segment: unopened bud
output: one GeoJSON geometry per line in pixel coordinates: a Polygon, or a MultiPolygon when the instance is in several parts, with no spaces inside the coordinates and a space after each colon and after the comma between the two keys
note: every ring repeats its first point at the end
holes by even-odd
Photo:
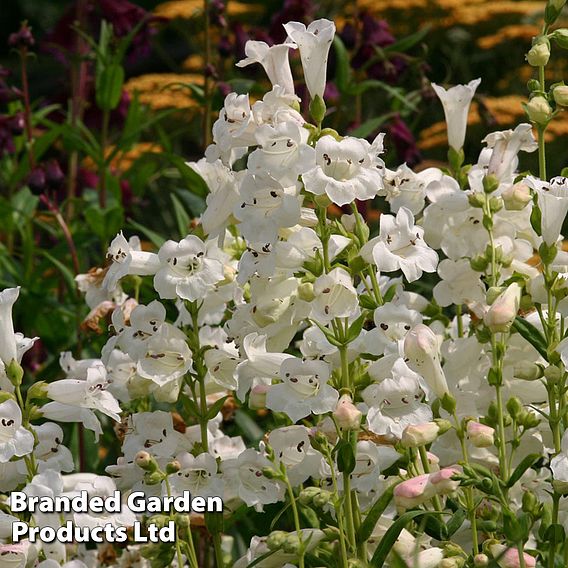
{"type": "Polygon", "coordinates": [[[163,475],[160,471],[155,471],[151,473],[149,472],[145,474],[144,479],[145,484],[150,486],[160,484],[163,480],[163,475]]]}
{"type": "Polygon", "coordinates": [[[340,397],[333,415],[339,427],[344,430],[357,430],[360,426],[362,414],[353,403],[350,395],[345,394],[340,397]]]}
{"type": "Polygon", "coordinates": [[[532,199],[530,189],[526,183],[519,182],[507,188],[501,195],[506,209],[508,210],[519,211],[525,208],[525,207],[532,199]]]}
{"type": "Polygon", "coordinates": [[[272,531],[268,536],[266,542],[267,547],[271,550],[275,550],[280,548],[283,546],[284,542],[288,536],[288,533],[284,531],[272,531]]]}
{"type": "Polygon", "coordinates": [[[522,565],[517,548],[509,548],[501,544],[495,544],[490,546],[491,553],[501,568],[519,568],[523,565],[527,568],[535,568],[536,564],[536,559],[532,556],[523,552],[523,558],[524,562],[522,565]]]}
{"type": "Polygon", "coordinates": [[[514,368],[513,376],[518,379],[522,380],[531,381],[540,379],[543,375],[543,367],[536,363],[530,362],[525,360],[515,365],[514,368]]]}
{"type": "Polygon", "coordinates": [[[552,110],[546,98],[542,96],[535,96],[526,104],[525,108],[527,115],[531,121],[538,125],[546,125],[549,121],[552,115],[552,110]]]}
{"type": "Polygon", "coordinates": [[[436,422],[426,422],[428,423],[416,424],[410,424],[403,430],[401,441],[403,447],[408,448],[414,448],[426,445],[431,443],[438,437],[440,429],[436,422]]]}
{"type": "Polygon", "coordinates": [[[437,424],[439,429],[438,436],[440,436],[444,434],[453,428],[452,424],[449,420],[441,419],[434,419],[434,422],[437,424]]]}
{"type": "Polygon", "coordinates": [[[549,383],[553,384],[557,384],[560,380],[563,374],[563,372],[557,366],[551,365],[544,369],[544,376],[549,383]]]}
{"type": "Polygon", "coordinates": [[[483,208],[485,204],[485,197],[480,193],[474,192],[476,193],[471,193],[468,195],[468,199],[469,205],[475,208],[483,208]]]}
{"type": "Polygon", "coordinates": [[[307,282],[303,282],[298,288],[298,298],[302,300],[307,302],[311,302],[315,297],[313,283],[307,282]]]}
{"type": "Polygon", "coordinates": [[[141,451],[136,454],[134,461],[136,465],[145,471],[150,472],[155,472],[157,469],[157,464],[153,456],[149,453],[145,451],[141,451]]]}
{"type": "Polygon", "coordinates": [[[21,385],[24,374],[23,368],[21,366],[15,359],[12,359],[5,370],[6,374],[12,385],[17,386],[21,385]]]}
{"type": "Polygon", "coordinates": [[[492,446],[494,443],[494,435],[495,431],[492,427],[473,421],[468,421],[466,429],[468,438],[475,447],[482,448],[492,446]]]}
{"type": "Polygon", "coordinates": [[[310,505],[315,496],[319,494],[322,490],[318,487],[307,487],[300,492],[299,496],[299,500],[301,504],[306,505],[310,505]]]}
{"type": "Polygon", "coordinates": [[[490,194],[497,190],[499,186],[499,180],[496,176],[492,175],[486,175],[483,179],[483,186],[485,193],[490,194]]]}
{"type": "Polygon", "coordinates": [[[282,548],[286,553],[291,554],[297,554],[300,550],[301,544],[298,535],[295,533],[290,533],[285,539],[283,543],[282,548]]]}
{"type": "Polygon", "coordinates": [[[560,85],[553,89],[553,96],[555,101],[558,106],[567,107],[568,105],[568,86],[564,85],[560,85]]]}
{"type": "Polygon", "coordinates": [[[314,496],[313,501],[313,503],[316,507],[321,508],[328,504],[332,497],[332,493],[326,490],[321,490],[318,494],[314,496]]]}
{"type": "Polygon", "coordinates": [[[483,272],[487,269],[489,262],[485,255],[477,255],[470,259],[470,266],[474,271],[479,272],[483,272]]]}
{"type": "Polygon", "coordinates": [[[529,65],[535,67],[539,67],[547,65],[550,57],[550,48],[547,42],[540,42],[533,46],[532,47],[527,54],[526,58],[529,65]]]}
{"type": "Polygon", "coordinates": [[[506,406],[507,410],[511,416],[516,419],[520,415],[523,410],[523,406],[521,400],[517,397],[511,397],[507,402],[506,406]]]}
{"type": "Polygon", "coordinates": [[[493,333],[500,332],[508,332],[517,315],[521,296],[521,286],[517,283],[513,283],[507,287],[505,291],[501,293],[491,305],[484,317],[484,323],[493,333]]]}
{"type": "Polygon", "coordinates": [[[180,471],[181,467],[181,463],[177,460],[173,460],[173,461],[166,464],[166,468],[165,470],[168,475],[174,474],[180,471]]]}
{"type": "Polygon", "coordinates": [[[489,564],[489,557],[485,554],[476,554],[473,560],[475,568],[484,568],[488,566],[489,564]]]}

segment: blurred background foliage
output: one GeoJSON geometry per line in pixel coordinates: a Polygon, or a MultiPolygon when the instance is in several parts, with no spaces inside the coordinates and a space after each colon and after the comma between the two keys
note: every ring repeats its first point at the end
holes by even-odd
{"type": "MultiPolygon", "coordinates": [[[[312,2],[308,0],[171,0],[166,2],[111,0],[3,0],[0,21],[0,288],[22,285],[22,299],[17,303],[16,328],[41,339],[24,360],[30,381],[60,376],[58,352],[70,349],[77,358],[95,356],[104,342],[110,310],[84,322],[89,311],[74,278],[91,270],[90,277],[97,278],[96,267],[104,267],[107,244],[122,227],[127,235],[140,234],[144,248],[151,249],[167,239],[184,237],[204,207],[206,186],[184,161],[199,159],[210,140],[211,126],[227,92],[250,92],[252,102],[270,87],[259,66],[236,69],[248,38],[274,43],[286,39],[281,23],[325,17],[334,19],[339,33],[329,62],[326,125],[343,132],[371,138],[379,131],[386,131],[386,164],[392,168],[403,162],[419,169],[445,163],[447,141],[442,109],[431,88],[431,81],[447,86],[483,77],[470,113],[465,160],[476,161],[484,138],[490,131],[510,128],[523,120],[526,83],[534,73],[523,59],[540,27],[544,3],[524,0],[372,0],[312,2]]],[[[562,113],[548,127],[550,172],[558,173],[568,162],[568,121],[562,113]]],[[[108,428],[98,451],[83,451],[98,469],[115,459],[112,429],[108,428]]],[[[235,427],[252,441],[263,432],[251,417],[237,410],[235,427]]],[[[556,57],[547,68],[551,81],[566,77],[567,59],[556,57]]],[[[298,95],[306,100],[298,54],[292,52],[298,95]]],[[[145,302],[146,292],[135,279],[124,286],[127,292],[145,302]]],[[[375,223],[383,203],[378,202],[364,211],[370,223],[375,223]]],[[[536,156],[523,156],[522,169],[534,168],[536,156]]],[[[79,432],[71,432],[70,444],[80,444],[79,432]]]]}

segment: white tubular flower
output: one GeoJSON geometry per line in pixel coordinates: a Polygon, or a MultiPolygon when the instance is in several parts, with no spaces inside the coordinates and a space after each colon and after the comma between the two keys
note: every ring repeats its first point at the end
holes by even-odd
{"type": "Polygon", "coordinates": [[[19,296],[20,288],[17,288],[9,288],[0,292],[0,388],[9,392],[13,392],[14,388],[6,374],[6,369],[12,360],[21,363],[22,357],[33,345],[37,338],[30,339],[25,337],[20,333],[14,333],[12,309],[19,296]]]}
{"type": "Polygon", "coordinates": [[[477,79],[470,82],[466,85],[457,85],[447,90],[440,86],[432,83],[433,88],[442,103],[446,120],[449,146],[459,152],[463,147],[467,125],[467,121],[470,105],[476,90],[482,79],[477,79]]]}
{"type": "Polygon", "coordinates": [[[319,321],[328,322],[337,317],[342,318],[350,317],[356,314],[358,307],[358,297],[357,292],[353,285],[351,277],[344,268],[335,268],[330,273],[319,276],[314,285],[314,293],[315,297],[312,303],[312,317],[319,321]]]}
{"type": "Polygon", "coordinates": [[[414,448],[432,443],[437,438],[440,431],[440,428],[436,422],[426,422],[426,423],[411,425],[407,426],[403,432],[401,441],[404,448],[414,448]]]}
{"type": "Polygon", "coordinates": [[[295,43],[299,49],[306,85],[312,99],[318,96],[323,99],[326,83],[327,65],[329,52],[335,33],[335,25],[331,20],[320,19],[310,23],[308,27],[298,22],[288,22],[284,27],[291,41],[295,43]]]}
{"type": "Polygon", "coordinates": [[[151,381],[162,387],[181,378],[192,368],[192,355],[183,332],[169,324],[165,324],[160,331],[149,339],[146,345],[146,352],[139,360],[136,367],[138,375],[151,381]]]}
{"type": "Polygon", "coordinates": [[[34,447],[34,438],[32,433],[22,426],[22,416],[21,411],[17,403],[13,400],[7,400],[0,404],[0,463],[5,463],[15,456],[21,457],[31,453],[34,447]]]}
{"type": "Polygon", "coordinates": [[[455,475],[460,473],[460,468],[456,466],[446,468],[434,473],[420,475],[404,481],[395,487],[394,492],[394,500],[397,506],[405,509],[417,506],[429,500],[436,495],[445,495],[456,491],[459,486],[459,481],[450,479],[455,475]]]}
{"type": "Polygon", "coordinates": [[[246,58],[236,63],[237,67],[244,67],[256,63],[261,64],[273,86],[278,85],[284,88],[286,92],[294,93],[294,84],[289,59],[289,49],[296,46],[287,43],[270,46],[262,41],[248,40],[245,45],[245,52],[246,58]]]}
{"type": "Polygon", "coordinates": [[[438,273],[442,280],[436,284],[433,290],[433,294],[436,301],[440,306],[445,307],[453,304],[460,305],[465,303],[482,302],[484,298],[484,288],[478,273],[472,270],[468,259],[460,259],[455,261],[450,259],[443,259],[438,266],[438,273]]]}
{"type": "Polygon", "coordinates": [[[208,453],[202,453],[197,456],[185,452],[177,456],[177,460],[181,463],[181,469],[171,477],[172,492],[181,495],[185,489],[191,492],[192,497],[198,496],[205,497],[221,496],[223,493],[223,483],[221,477],[217,472],[217,463],[215,457],[208,453]]]}
{"type": "Polygon", "coordinates": [[[467,437],[475,447],[480,448],[489,447],[494,444],[494,438],[495,430],[491,427],[475,421],[469,421],[467,424],[467,437]]]}
{"type": "Polygon", "coordinates": [[[311,447],[307,428],[300,425],[284,427],[273,430],[268,436],[268,444],[274,451],[276,464],[282,463],[286,468],[288,477],[292,485],[296,486],[305,481],[310,477],[320,477],[320,472],[323,461],[323,457],[321,453],[311,447]]]}
{"type": "Polygon", "coordinates": [[[380,218],[380,234],[365,244],[361,250],[361,256],[368,262],[374,263],[380,271],[392,272],[400,269],[408,281],[412,282],[420,278],[424,272],[435,272],[438,261],[438,254],[424,242],[424,229],[414,225],[414,215],[405,207],[401,207],[396,216],[382,214],[380,218]]]}
{"type": "Polygon", "coordinates": [[[95,364],[87,370],[87,379],[64,379],[49,384],[47,388],[47,395],[52,401],[40,408],[44,417],[63,422],[84,422],[86,428],[93,430],[97,439],[102,431],[101,426],[93,411],[97,410],[117,421],[121,420],[119,415],[122,411],[118,402],[108,390],[108,381],[103,364],[95,364]]]}
{"type": "Polygon", "coordinates": [[[312,413],[318,415],[333,411],[339,399],[339,394],[335,389],[327,384],[330,377],[330,370],[328,364],[322,361],[304,361],[298,358],[289,358],[282,362],[280,370],[280,377],[283,383],[271,386],[267,394],[266,407],[274,411],[286,413],[294,423],[312,413]]]}
{"type": "Polygon", "coordinates": [[[254,138],[254,134],[256,127],[252,113],[249,100],[249,96],[244,94],[240,95],[233,92],[226,96],[223,107],[219,113],[219,117],[215,122],[212,129],[213,139],[218,148],[223,163],[231,162],[233,149],[247,147],[255,143],[254,138]]]}
{"type": "Polygon", "coordinates": [[[315,164],[315,150],[307,144],[309,133],[307,129],[295,122],[282,122],[272,126],[268,124],[261,125],[256,132],[256,139],[260,147],[253,151],[248,158],[247,168],[250,173],[257,175],[267,172],[271,177],[277,180],[284,186],[292,186],[296,183],[298,176],[313,168],[315,164]]]}
{"type": "Polygon", "coordinates": [[[563,434],[561,445],[561,452],[551,459],[550,467],[552,471],[554,489],[562,494],[568,494],[568,431],[563,434]]]}
{"type": "Polygon", "coordinates": [[[283,484],[266,478],[263,473],[263,469],[272,467],[271,463],[262,453],[250,448],[240,453],[236,459],[228,460],[223,462],[223,471],[226,485],[236,493],[248,507],[253,507],[258,511],[262,511],[264,505],[274,503],[283,500],[285,488],[283,484]]]}
{"type": "Polygon", "coordinates": [[[113,261],[105,276],[102,285],[102,287],[111,292],[115,291],[118,285],[120,279],[128,275],[137,275],[142,276],[155,274],[160,266],[158,254],[142,251],[139,238],[134,235],[128,242],[121,231],[113,240],[110,245],[107,252],[107,258],[113,261]]]}
{"type": "Polygon", "coordinates": [[[354,405],[351,396],[347,394],[341,396],[333,413],[333,416],[338,426],[344,430],[357,430],[360,426],[362,414],[360,410],[354,405]]]}
{"type": "Polygon", "coordinates": [[[346,137],[339,141],[331,136],[327,135],[319,139],[316,144],[316,166],[302,176],[306,190],[316,195],[326,194],[332,202],[339,206],[351,203],[356,199],[361,200],[373,199],[383,187],[383,181],[384,163],[378,158],[377,151],[382,153],[382,144],[370,144],[366,140],[353,137],[346,137]]]}
{"type": "Polygon", "coordinates": [[[73,457],[70,450],[62,444],[64,437],[62,428],[57,424],[49,422],[39,425],[34,425],[33,428],[38,439],[38,443],[34,449],[34,455],[37,461],[39,473],[49,469],[59,471],[71,472],[74,468],[73,457]]]}
{"type": "Polygon", "coordinates": [[[559,238],[564,220],[568,211],[568,178],[564,177],[556,177],[547,182],[538,179],[532,176],[528,176],[524,181],[536,191],[538,203],[542,216],[541,223],[542,233],[542,237],[545,243],[550,246],[555,244],[559,238]]]}
{"type": "MultiPolygon", "coordinates": [[[[362,396],[369,409],[367,415],[367,423],[369,430],[379,435],[385,436],[392,441],[401,439],[404,429],[411,424],[420,424],[432,420],[433,415],[430,407],[422,401],[424,394],[419,381],[419,376],[409,369],[402,358],[398,358],[391,367],[389,376],[381,377],[381,382],[377,384],[372,384],[363,391],[362,396]]],[[[369,373],[375,378],[374,370],[370,368],[369,373]]],[[[379,363],[379,367],[383,366],[379,363]]]]}
{"type": "Polygon", "coordinates": [[[425,380],[428,385],[434,392],[437,397],[442,398],[449,390],[444,372],[441,366],[439,345],[438,338],[430,328],[423,324],[418,324],[406,335],[404,343],[404,351],[407,358],[409,367],[420,374],[425,380]]]}
{"type": "Polygon", "coordinates": [[[500,544],[494,544],[489,547],[491,553],[501,568],[521,568],[522,565],[526,568],[535,568],[536,564],[536,558],[523,551],[523,560],[522,564],[519,555],[519,550],[515,547],[510,547],[500,544]]]}
{"type": "Polygon", "coordinates": [[[532,152],[536,150],[538,145],[532,132],[532,125],[525,123],[521,123],[514,130],[510,130],[494,132],[485,137],[483,141],[492,151],[487,170],[487,174],[496,176],[499,181],[508,181],[517,167],[519,151],[532,152]]]}
{"type": "Polygon", "coordinates": [[[243,178],[240,188],[240,201],[235,205],[234,215],[240,222],[239,228],[244,238],[252,242],[274,243],[278,236],[278,232],[281,228],[292,227],[300,221],[300,200],[296,185],[285,187],[267,174],[254,175],[249,173],[243,178]]]}
{"type": "Polygon", "coordinates": [[[509,330],[518,312],[521,298],[521,288],[519,284],[515,282],[507,287],[497,298],[491,305],[485,314],[483,319],[486,326],[493,332],[505,332],[509,330]]]}
{"type": "Polygon", "coordinates": [[[389,446],[378,446],[374,443],[370,441],[358,441],[356,449],[356,460],[355,467],[351,474],[352,486],[356,491],[363,493],[368,493],[382,483],[380,476],[380,472],[394,464],[401,457],[396,450],[389,446]]]}
{"type": "Polygon", "coordinates": [[[154,287],[162,299],[173,299],[180,298],[191,301],[201,299],[219,282],[224,279],[223,264],[218,260],[209,256],[206,243],[194,235],[189,235],[179,242],[170,240],[163,244],[158,253],[160,267],[154,278],[154,287]]]}

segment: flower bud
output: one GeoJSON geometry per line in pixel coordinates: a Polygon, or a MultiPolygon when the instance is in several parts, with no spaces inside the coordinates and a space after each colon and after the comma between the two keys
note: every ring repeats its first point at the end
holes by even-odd
{"type": "Polygon", "coordinates": [[[519,182],[509,187],[501,194],[506,210],[518,211],[522,210],[532,199],[529,186],[522,182],[519,182]]]}
{"type": "Polygon", "coordinates": [[[544,369],[544,377],[549,383],[553,384],[557,384],[560,380],[563,374],[563,373],[558,367],[554,365],[550,365],[544,369]]]}
{"type": "Polygon", "coordinates": [[[307,487],[300,492],[299,496],[299,500],[301,504],[306,505],[310,505],[313,499],[321,492],[321,488],[317,487],[307,487]]]}
{"type": "Polygon", "coordinates": [[[568,49],[568,29],[564,28],[555,30],[552,34],[553,38],[559,46],[565,49],[568,49]]]}
{"type": "Polygon", "coordinates": [[[536,124],[541,125],[547,124],[552,115],[552,110],[546,98],[542,96],[535,96],[525,106],[525,110],[529,119],[536,124]]]}
{"type": "Polygon", "coordinates": [[[440,436],[444,434],[453,428],[452,424],[449,420],[441,419],[434,419],[434,421],[437,425],[439,429],[438,436],[440,436]]]}
{"type": "Polygon", "coordinates": [[[480,448],[488,447],[494,445],[494,435],[495,431],[492,427],[473,421],[468,421],[466,429],[468,438],[475,447],[480,448]]]}
{"type": "Polygon", "coordinates": [[[487,268],[489,263],[487,258],[483,255],[477,255],[470,259],[470,266],[474,271],[479,272],[484,272],[487,268]]]}
{"type": "Polygon", "coordinates": [[[501,293],[491,305],[484,317],[484,323],[493,333],[500,332],[507,332],[515,319],[518,311],[521,297],[521,286],[517,283],[513,283],[507,287],[505,291],[501,293]]]}
{"type": "Polygon", "coordinates": [[[468,201],[470,206],[476,208],[483,208],[485,204],[485,198],[482,194],[478,192],[476,192],[468,194],[468,201]]]}
{"type": "MultiPolygon", "coordinates": [[[[515,548],[508,548],[504,545],[500,544],[495,544],[490,546],[490,551],[493,556],[501,568],[521,568],[521,561],[519,555],[519,551],[515,548]]],[[[526,568],[535,568],[536,564],[536,559],[528,554],[523,552],[524,564],[526,568]]]]}
{"type": "Polygon", "coordinates": [[[298,288],[298,298],[302,300],[307,302],[311,302],[315,297],[313,283],[307,282],[303,282],[298,288]]]}
{"type": "Polygon", "coordinates": [[[328,504],[332,497],[332,493],[326,490],[321,490],[318,494],[314,496],[313,501],[313,503],[316,507],[321,508],[328,504]]]}
{"type": "Polygon", "coordinates": [[[141,451],[136,454],[134,461],[136,465],[145,471],[150,472],[155,472],[158,467],[156,461],[152,455],[145,451],[141,451]]]}
{"type": "Polygon", "coordinates": [[[538,507],[538,500],[534,494],[530,491],[524,491],[522,498],[522,511],[529,513],[535,513],[538,507]]]}
{"type": "Polygon", "coordinates": [[[181,468],[181,463],[177,460],[173,460],[173,461],[166,464],[166,473],[170,475],[179,472],[181,468]]]}
{"type": "Polygon", "coordinates": [[[357,430],[360,426],[362,414],[353,403],[350,395],[345,394],[340,397],[333,415],[339,427],[344,430],[357,430]]]}
{"type": "Polygon", "coordinates": [[[289,533],[285,539],[282,545],[282,549],[289,554],[297,554],[300,550],[301,544],[298,535],[295,533],[289,533]]]}
{"type": "Polygon", "coordinates": [[[473,560],[475,568],[484,568],[488,566],[489,564],[489,557],[485,554],[476,554],[473,560]]]}
{"type": "Polygon", "coordinates": [[[409,425],[404,429],[401,440],[402,446],[406,448],[414,448],[432,443],[439,435],[440,428],[436,422],[428,422],[426,423],[409,425]]]}
{"type": "Polygon", "coordinates": [[[498,189],[499,185],[499,180],[496,176],[492,175],[486,175],[483,179],[483,184],[484,192],[488,194],[492,193],[498,189]]]}
{"type": "Polygon", "coordinates": [[[269,386],[264,384],[259,384],[254,386],[251,390],[249,397],[249,408],[255,410],[260,410],[266,408],[266,399],[269,386]]]}
{"type": "Polygon", "coordinates": [[[423,324],[419,324],[406,334],[404,341],[404,351],[406,356],[409,360],[408,365],[415,371],[422,375],[428,385],[441,400],[449,391],[445,375],[440,363],[439,348],[438,339],[432,330],[427,326],[423,324]]]}
{"type": "Polygon", "coordinates": [[[553,89],[553,96],[555,101],[558,106],[568,107],[568,85],[559,85],[553,89]]]}
{"type": "Polygon", "coordinates": [[[29,400],[36,399],[47,398],[47,383],[43,381],[39,381],[30,386],[27,392],[27,399],[29,400]]]}
{"type": "Polygon", "coordinates": [[[459,486],[460,481],[452,479],[453,476],[460,473],[460,468],[455,466],[446,468],[434,473],[420,475],[404,481],[396,486],[394,490],[394,501],[397,506],[404,509],[412,508],[421,504],[431,499],[437,495],[444,495],[454,492],[459,486]]]}
{"type": "Polygon", "coordinates": [[[284,542],[288,536],[288,533],[284,531],[272,531],[268,536],[266,542],[267,547],[271,550],[275,550],[280,548],[283,546],[284,542]]]}
{"type": "Polygon", "coordinates": [[[540,42],[533,46],[532,47],[527,54],[526,59],[529,64],[534,67],[544,66],[548,63],[550,56],[550,48],[547,42],[540,42]]]}
{"type": "Polygon", "coordinates": [[[513,374],[514,378],[522,380],[531,381],[540,379],[543,375],[543,370],[542,366],[535,363],[531,362],[525,360],[515,365],[513,374]]]}
{"type": "Polygon", "coordinates": [[[24,374],[24,371],[20,364],[13,358],[8,365],[5,370],[6,374],[12,385],[17,386],[21,385],[24,374]]]}
{"type": "Polygon", "coordinates": [[[145,484],[150,486],[152,485],[156,485],[162,482],[164,478],[162,473],[157,471],[155,471],[151,473],[149,472],[145,474],[144,479],[145,484]]]}
{"type": "Polygon", "coordinates": [[[438,565],[438,568],[460,568],[464,565],[465,559],[458,557],[451,557],[447,558],[443,558],[438,565]]]}

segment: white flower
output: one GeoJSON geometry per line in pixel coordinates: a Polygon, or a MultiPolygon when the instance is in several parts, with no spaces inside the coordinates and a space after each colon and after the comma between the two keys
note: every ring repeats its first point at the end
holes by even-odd
{"type": "Polygon", "coordinates": [[[464,144],[469,108],[475,92],[482,79],[476,79],[465,85],[457,85],[447,90],[433,83],[432,86],[442,103],[446,120],[448,133],[448,139],[450,147],[457,151],[461,150],[464,144]]]}
{"type": "Polygon", "coordinates": [[[116,421],[121,420],[119,415],[122,411],[118,402],[108,390],[108,382],[105,369],[102,364],[95,364],[87,370],[86,379],[64,379],[49,384],[47,388],[47,396],[54,402],[49,402],[40,409],[44,417],[58,421],[69,422],[83,422],[86,428],[93,430],[97,438],[102,432],[101,426],[93,410],[99,411],[116,421]]]}
{"type": "Polygon", "coordinates": [[[24,456],[32,452],[34,447],[34,438],[32,433],[22,426],[22,416],[21,411],[17,403],[10,399],[0,404],[0,463],[5,463],[15,456],[20,457],[24,456]]]}
{"type": "Polygon", "coordinates": [[[20,363],[24,354],[31,348],[37,338],[31,339],[25,338],[22,334],[14,332],[13,320],[12,313],[13,307],[19,296],[20,288],[9,288],[0,292],[0,388],[9,392],[13,392],[14,388],[8,379],[6,372],[6,368],[12,360],[20,363]]]}
{"type": "Polygon", "coordinates": [[[406,335],[404,343],[404,351],[408,361],[409,367],[422,375],[429,387],[433,390],[437,397],[441,398],[449,391],[445,375],[440,362],[440,355],[439,342],[437,337],[429,327],[423,324],[418,324],[406,335]]]}
{"type": "MultiPolygon", "coordinates": [[[[356,199],[367,200],[376,196],[383,187],[383,181],[384,163],[378,158],[378,154],[382,152],[382,146],[376,139],[373,145],[369,144],[366,140],[353,137],[346,137],[338,141],[329,134],[320,138],[316,144],[316,166],[301,176],[306,190],[317,195],[327,194],[331,201],[340,206],[351,203],[356,199]]],[[[378,138],[382,142],[382,134],[378,138]]]]}
{"type": "Polygon", "coordinates": [[[34,455],[37,461],[39,473],[49,469],[68,472],[74,469],[73,457],[70,450],[62,444],[64,437],[62,428],[57,424],[49,422],[39,425],[34,425],[33,428],[37,437],[38,443],[34,449],[34,455]]]}
{"type": "Polygon", "coordinates": [[[208,453],[202,453],[197,456],[185,452],[177,456],[177,460],[181,463],[181,469],[171,477],[172,493],[182,494],[183,490],[190,490],[192,497],[198,496],[205,497],[221,496],[223,493],[223,486],[221,477],[217,472],[217,463],[214,457],[208,453]]]}
{"type": "Polygon", "coordinates": [[[460,259],[456,261],[449,259],[443,259],[438,266],[438,274],[442,280],[433,288],[433,294],[436,301],[440,306],[445,307],[453,304],[460,305],[465,303],[480,302],[484,300],[484,288],[478,273],[472,270],[468,259],[460,259]]]}
{"type": "Polygon", "coordinates": [[[271,463],[263,454],[251,448],[247,448],[237,458],[223,462],[223,471],[227,485],[250,507],[254,507],[258,511],[262,511],[264,505],[281,501],[284,496],[284,485],[275,481],[267,479],[263,473],[263,469],[272,467],[271,463]]]}
{"type": "Polygon", "coordinates": [[[319,96],[323,99],[326,82],[326,75],[329,50],[335,34],[335,24],[331,21],[324,19],[320,19],[310,23],[308,27],[298,22],[288,22],[284,27],[289,37],[299,47],[306,85],[312,99],[319,96]]]}
{"type": "Polygon", "coordinates": [[[542,215],[541,223],[542,237],[545,243],[550,246],[555,244],[560,235],[565,217],[568,212],[568,178],[564,177],[556,177],[547,182],[528,176],[524,181],[535,190],[537,195],[538,205],[542,215]]]}
{"type": "Polygon", "coordinates": [[[351,277],[345,269],[341,268],[335,268],[329,274],[324,274],[318,278],[314,284],[314,299],[312,303],[312,317],[319,321],[328,322],[335,318],[347,318],[355,315],[358,309],[358,297],[357,292],[353,285],[351,277]]]}
{"type": "Polygon", "coordinates": [[[245,45],[245,52],[246,58],[235,64],[239,67],[244,67],[256,63],[261,64],[273,86],[278,85],[284,88],[287,92],[294,93],[294,86],[292,74],[289,61],[289,49],[295,46],[286,43],[270,46],[262,41],[258,41],[248,40],[245,45]]]}
{"type": "Polygon", "coordinates": [[[240,188],[240,200],[235,206],[233,214],[240,222],[239,228],[244,238],[250,241],[272,243],[277,239],[279,229],[296,225],[300,219],[300,202],[296,185],[285,187],[266,173],[257,175],[249,173],[242,180],[240,188]]]}
{"type": "MultiPolygon", "coordinates": [[[[424,394],[419,381],[419,376],[408,368],[402,359],[398,358],[390,368],[390,376],[381,377],[381,383],[369,385],[362,393],[363,399],[369,408],[367,415],[367,423],[370,430],[375,433],[394,440],[400,440],[404,430],[409,424],[421,424],[432,419],[432,409],[422,401],[424,394]]],[[[376,377],[371,367],[368,373],[376,377]]]]}
{"type": "Polygon", "coordinates": [[[119,280],[128,275],[154,275],[157,271],[159,267],[159,260],[157,254],[142,251],[139,238],[134,235],[128,242],[121,231],[113,240],[110,245],[107,252],[107,256],[112,262],[110,267],[103,280],[102,286],[110,292],[114,292],[117,288],[119,280]]]}
{"type": "Polygon", "coordinates": [[[424,240],[424,229],[414,225],[414,218],[411,212],[405,207],[401,207],[396,216],[384,214],[380,216],[380,234],[365,244],[361,250],[361,256],[368,262],[374,262],[379,271],[392,272],[400,269],[408,281],[412,282],[420,278],[423,272],[435,272],[438,261],[438,254],[429,247],[424,240]]]}
{"type": "Polygon", "coordinates": [[[314,477],[319,478],[323,460],[322,454],[311,447],[308,434],[308,429],[304,426],[296,425],[294,426],[284,427],[273,430],[268,436],[268,444],[274,452],[276,465],[282,463],[286,468],[287,474],[291,484],[296,486],[304,482],[310,477],[314,477]]]}
{"type": "Polygon", "coordinates": [[[501,181],[509,181],[517,166],[518,162],[517,156],[519,151],[532,152],[536,150],[538,145],[532,132],[532,125],[525,123],[521,123],[513,130],[494,132],[485,137],[483,141],[487,144],[487,147],[493,149],[488,163],[487,174],[493,175],[501,181]]]}
{"type": "Polygon", "coordinates": [[[318,415],[333,411],[339,399],[339,394],[335,389],[327,384],[330,377],[330,370],[328,364],[322,361],[304,361],[298,358],[288,358],[282,362],[280,370],[280,377],[283,382],[272,386],[267,393],[266,406],[272,410],[286,413],[294,423],[312,413],[318,415]]]}
{"type": "Polygon", "coordinates": [[[249,100],[249,96],[244,94],[240,95],[233,92],[226,96],[223,107],[219,113],[219,117],[215,122],[212,129],[213,139],[219,150],[224,163],[232,161],[227,155],[235,148],[247,147],[254,144],[254,134],[256,127],[252,113],[249,100]]]}
{"type": "Polygon", "coordinates": [[[354,471],[350,474],[353,489],[363,493],[368,493],[371,489],[375,488],[383,482],[380,477],[380,472],[394,464],[401,457],[396,450],[389,446],[378,446],[374,443],[370,441],[358,441],[356,449],[356,461],[354,471]]]}
{"type": "Polygon", "coordinates": [[[180,298],[192,301],[202,299],[215,284],[224,279],[223,264],[218,260],[209,256],[206,244],[194,235],[189,235],[179,242],[170,240],[163,244],[158,253],[159,260],[161,265],[154,278],[154,287],[162,299],[171,299],[180,298]]]}
{"type": "Polygon", "coordinates": [[[247,168],[250,173],[258,175],[266,172],[273,178],[279,181],[283,186],[294,186],[298,177],[315,166],[315,150],[307,144],[309,134],[308,130],[295,122],[284,122],[273,125],[265,124],[259,127],[256,133],[256,139],[260,147],[253,151],[248,158],[247,168]]]}

